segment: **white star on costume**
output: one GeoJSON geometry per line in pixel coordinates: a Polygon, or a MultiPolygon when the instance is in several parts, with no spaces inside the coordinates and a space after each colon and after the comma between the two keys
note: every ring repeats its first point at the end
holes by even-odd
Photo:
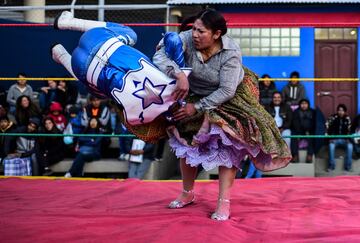
{"type": "Polygon", "coordinates": [[[134,92],[133,93],[134,96],[138,98],[142,99],[142,106],[144,110],[148,107],[153,104],[158,104],[160,105],[164,103],[164,102],[161,96],[166,87],[166,85],[155,85],[146,77],[145,77],[142,88],[134,92]]]}

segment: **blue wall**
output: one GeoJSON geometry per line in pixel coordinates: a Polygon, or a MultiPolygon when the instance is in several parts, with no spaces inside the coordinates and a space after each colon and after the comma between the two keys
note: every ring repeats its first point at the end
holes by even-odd
{"type": "MultiPolygon", "coordinates": [[[[290,73],[293,71],[297,71],[300,73],[300,77],[307,78],[311,78],[315,76],[314,69],[314,28],[300,28],[300,56],[294,56],[282,57],[278,56],[274,57],[257,57],[243,56],[243,62],[245,66],[247,66],[254,71],[261,77],[265,73],[270,75],[273,78],[289,78],[290,73]]],[[[314,107],[315,100],[314,99],[314,82],[300,82],[305,86],[307,98],[309,99],[312,107],[314,107]]],[[[275,83],[278,90],[281,91],[283,87],[288,83],[280,80],[275,83]]]]}

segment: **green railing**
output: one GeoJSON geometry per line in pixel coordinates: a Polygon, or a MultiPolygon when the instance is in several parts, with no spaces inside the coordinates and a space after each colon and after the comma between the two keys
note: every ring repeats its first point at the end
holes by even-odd
{"type": "MultiPolygon", "coordinates": [[[[54,134],[34,133],[0,133],[0,136],[22,136],[43,137],[135,137],[135,135],[131,134],[54,134]]],[[[299,135],[283,136],[283,138],[335,138],[355,138],[360,137],[360,134],[354,134],[350,135],[299,135]]]]}

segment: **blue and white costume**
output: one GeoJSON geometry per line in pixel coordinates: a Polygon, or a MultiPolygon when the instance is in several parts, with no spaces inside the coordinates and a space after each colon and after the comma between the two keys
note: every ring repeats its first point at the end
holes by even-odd
{"type": "Polygon", "coordinates": [[[77,78],[87,86],[90,92],[102,97],[111,97],[124,107],[124,114],[126,119],[129,124],[134,125],[150,122],[162,113],[166,111],[171,104],[176,101],[172,99],[171,94],[175,88],[176,81],[168,77],[155,67],[145,55],[128,45],[130,41],[128,37],[132,39],[136,39],[136,34],[130,28],[118,25],[104,28],[94,28],[84,33],[81,38],[78,47],[74,50],[71,61],[73,71],[77,78]]]}
{"type": "MultiPolygon", "coordinates": [[[[107,22],[103,22],[103,27],[99,27],[98,23],[91,21],[77,19],[65,15],[71,13],[66,12],[64,17],[71,18],[66,27],[63,23],[62,29],[80,30],[73,27],[83,25],[82,21],[90,25],[96,24],[96,26],[86,29],[73,53],[71,57],[71,70],[76,78],[86,85],[91,93],[102,98],[111,98],[123,106],[124,116],[127,122],[131,125],[136,125],[148,123],[152,121],[158,116],[168,110],[169,106],[175,102],[171,95],[175,89],[176,84],[176,80],[167,76],[156,67],[152,63],[144,54],[130,46],[136,43],[137,37],[135,32],[130,28],[119,24],[107,22]]],[[[184,60],[182,52],[182,44],[180,39],[177,35],[169,34],[165,40],[169,43],[167,51],[169,56],[181,66],[184,66],[184,60]]],[[[53,48],[53,58],[58,62],[62,63],[66,67],[65,62],[61,61],[63,53],[54,54],[53,48]]]]}

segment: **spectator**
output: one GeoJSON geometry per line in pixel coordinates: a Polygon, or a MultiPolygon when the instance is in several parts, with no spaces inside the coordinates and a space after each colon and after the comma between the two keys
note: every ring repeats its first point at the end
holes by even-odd
{"type": "MultiPolygon", "coordinates": [[[[77,154],[69,171],[65,175],[66,178],[73,177],[79,177],[83,175],[83,169],[85,162],[90,162],[101,158],[101,143],[102,137],[79,137],[78,146],[79,144],[79,150],[77,154]]],[[[101,134],[100,127],[100,122],[95,118],[91,118],[83,134],[101,134]]]]}
{"type": "Polygon", "coordinates": [[[52,102],[57,101],[57,87],[58,85],[56,81],[52,80],[48,80],[48,86],[42,87],[39,95],[39,105],[43,113],[48,113],[49,109],[50,106],[52,102]]]}
{"type": "Polygon", "coordinates": [[[282,91],[282,95],[284,102],[290,106],[292,110],[293,110],[297,109],[299,105],[299,101],[306,98],[305,88],[304,87],[299,81],[300,76],[298,72],[295,71],[291,73],[290,77],[292,80],[288,82],[288,84],[284,87],[282,91]]]}
{"type": "Polygon", "coordinates": [[[130,178],[134,178],[143,179],[143,178],[148,170],[154,158],[153,156],[154,152],[154,145],[149,143],[145,143],[145,142],[139,139],[130,139],[131,143],[128,144],[129,148],[128,146],[130,156],[129,161],[129,166],[128,177],[130,178]]]}
{"type": "MultiPolygon", "coordinates": [[[[292,120],[292,111],[288,104],[282,102],[282,96],[280,92],[274,92],[273,95],[272,101],[270,105],[266,107],[266,109],[275,120],[276,124],[280,131],[282,136],[290,136],[291,134],[291,129],[290,131],[292,120]]],[[[290,148],[291,140],[290,138],[284,138],[285,141],[290,148]]]]}
{"type": "MultiPolygon", "coordinates": [[[[0,133],[14,133],[16,129],[16,125],[11,121],[9,119],[6,114],[0,117],[0,133]]],[[[9,137],[7,136],[0,136],[0,160],[1,160],[6,157],[9,153],[11,151],[15,151],[15,146],[11,147],[11,144],[9,144],[9,137]]]]}
{"type": "Polygon", "coordinates": [[[77,88],[68,81],[62,81],[64,80],[60,81],[59,82],[57,88],[56,100],[55,101],[59,102],[62,106],[63,107],[67,110],[68,105],[73,105],[75,104],[77,100],[78,94],[77,88]]]}
{"type": "Polygon", "coordinates": [[[260,82],[259,83],[260,100],[260,104],[264,105],[262,106],[266,106],[270,105],[271,101],[272,101],[273,93],[277,91],[276,88],[275,84],[272,80],[268,80],[270,79],[270,76],[268,74],[264,74],[262,77],[264,80],[260,82]]]}
{"type": "MultiPolygon", "coordinates": [[[[337,113],[330,116],[325,124],[327,129],[327,135],[349,135],[351,131],[351,120],[347,113],[347,107],[343,104],[339,104],[337,107],[337,113]]],[[[337,146],[344,147],[346,148],[345,162],[344,166],[346,171],[351,171],[353,146],[350,139],[340,138],[338,139],[331,139],[329,142],[329,164],[328,171],[330,172],[334,170],[336,166],[335,161],[335,150],[337,146]]]]}
{"type": "MultiPolygon", "coordinates": [[[[89,123],[89,119],[94,118],[96,118],[100,123],[100,129],[102,133],[111,133],[111,131],[110,110],[106,104],[106,100],[102,100],[92,95],[89,98],[89,104],[83,109],[82,118],[82,125],[85,126],[89,123]]],[[[106,153],[108,148],[111,143],[111,139],[108,137],[104,137],[102,140],[101,145],[101,150],[102,154],[106,153]]]]}
{"type": "Polygon", "coordinates": [[[52,102],[50,106],[50,112],[48,115],[48,117],[52,118],[55,123],[57,128],[62,132],[63,132],[67,124],[67,122],[66,118],[62,112],[63,112],[63,109],[60,103],[56,102],[52,102]]]}
{"type": "MultiPolygon", "coordinates": [[[[25,95],[29,97],[31,99],[33,99],[33,90],[31,86],[27,84],[27,79],[22,79],[24,80],[18,80],[16,84],[12,85],[9,89],[7,96],[7,102],[9,105],[9,112],[13,115],[15,114],[17,101],[19,97],[25,95]]],[[[26,78],[26,76],[23,72],[17,75],[20,78],[26,78]]]]}
{"type": "MultiPolygon", "coordinates": [[[[15,150],[10,150],[7,156],[4,160],[4,164],[10,164],[17,159],[21,158],[27,162],[27,164],[31,164],[31,170],[27,170],[27,175],[39,175],[39,171],[35,153],[37,145],[37,138],[33,136],[20,136],[16,137],[14,136],[9,138],[9,144],[11,148],[15,148],[15,150]],[[15,142],[16,146],[12,146],[15,142]]],[[[38,129],[40,125],[40,119],[36,117],[31,117],[28,122],[27,126],[23,126],[19,127],[14,131],[17,133],[37,133],[38,129]]],[[[17,175],[10,172],[11,175],[17,175]]],[[[4,169],[6,170],[6,165],[4,169]]]]}
{"type": "MultiPolygon", "coordinates": [[[[39,164],[39,170],[41,174],[45,176],[49,176],[53,174],[53,173],[49,166],[59,162],[65,157],[63,152],[64,148],[63,137],[47,136],[43,136],[38,139],[38,147],[36,151],[37,160],[39,164]]],[[[47,135],[57,134],[61,134],[60,130],[56,127],[55,123],[51,117],[46,117],[43,122],[43,128],[41,132],[47,135]]]]}
{"type": "MultiPolygon", "coordinates": [[[[299,103],[299,108],[294,111],[293,116],[292,123],[292,127],[291,131],[292,135],[314,135],[316,126],[316,116],[315,111],[310,106],[309,100],[303,98],[299,103]]],[[[298,162],[299,158],[298,159],[298,154],[299,146],[302,148],[306,147],[307,151],[306,163],[311,163],[314,152],[314,140],[310,138],[301,139],[297,138],[293,138],[291,141],[291,149],[293,158],[291,162],[298,162]]]]}
{"type": "Polygon", "coordinates": [[[30,116],[31,117],[36,117],[40,119],[41,115],[41,112],[37,105],[33,102],[29,96],[25,95],[20,95],[16,103],[16,108],[15,119],[18,127],[25,126],[28,124],[30,116]]]}
{"type": "Polygon", "coordinates": [[[90,118],[95,118],[99,120],[101,128],[104,130],[108,130],[109,121],[110,117],[110,113],[109,109],[105,104],[100,101],[102,100],[94,96],[90,96],[89,101],[91,102],[84,108],[82,116],[82,125],[86,127],[89,123],[90,118]]]}

